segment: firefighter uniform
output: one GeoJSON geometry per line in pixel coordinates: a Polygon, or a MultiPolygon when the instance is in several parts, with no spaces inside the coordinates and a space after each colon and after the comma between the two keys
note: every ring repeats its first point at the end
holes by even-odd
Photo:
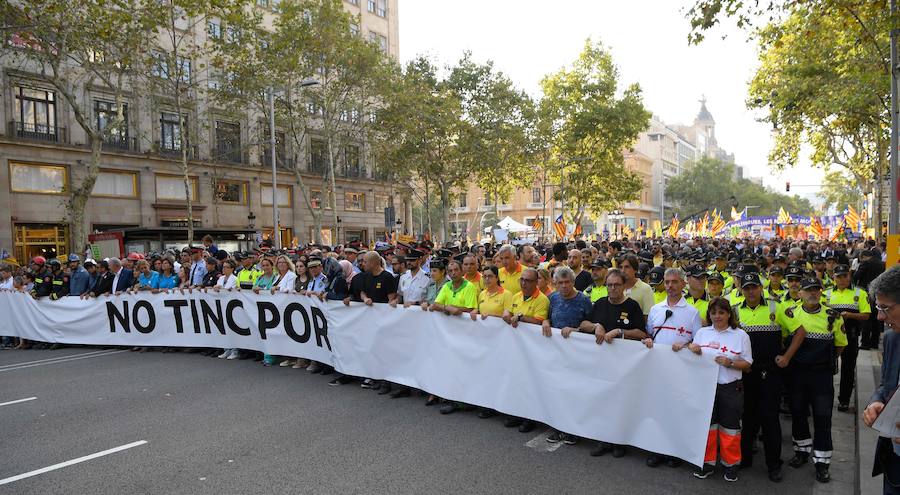
{"type": "MultiPolygon", "coordinates": [[[[801,326],[806,332],[806,337],[789,363],[788,374],[788,391],[792,420],[792,433],[795,456],[789,464],[793,467],[798,467],[807,462],[811,454],[816,467],[816,473],[818,481],[826,481],[830,478],[828,471],[833,451],[831,430],[832,409],[834,400],[833,377],[834,357],[838,349],[847,346],[847,339],[843,329],[843,320],[837,311],[821,306],[816,311],[807,311],[802,304],[786,310],[788,336],[787,347],[801,326]],[[812,408],[815,437],[811,437],[807,416],[812,408]]],[[[804,290],[821,289],[821,281],[812,277],[803,280],[802,285],[804,290]]]]}
{"type": "Polygon", "coordinates": [[[50,298],[52,300],[57,300],[68,295],[69,293],[69,275],[65,273],[61,268],[53,273],[52,285],[51,289],[50,298]]]}
{"type": "MultiPolygon", "coordinates": [[[[860,330],[861,324],[866,322],[848,319],[844,322],[846,335],[848,343],[840,356],[840,384],[838,396],[839,408],[844,411],[849,403],[854,385],[856,361],[858,352],[860,330]]],[[[827,306],[839,312],[847,311],[853,313],[872,313],[867,292],[857,287],[851,287],[843,290],[837,288],[826,290],[823,297],[827,306]]],[[[835,268],[835,276],[849,274],[849,268],[845,265],[840,265],[835,268]]]]}
{"type": "Polygon", "coordinates": [[[761,428],[766,463],[771,479],[774,475],[780,478],[782,434],[779,418],[780,403],[783,391],[783,379],[781,370],[775,365],[775,358],[782,353],[783,347],[782,326],[776,321],[778,313],[778,302],[774,299],[762,299],[756,307],[751,307],[744,301],[733,306],[742,328],[746,331],[750,338],[754,361],[750,371],[744,375],[745,389],[743,419],[743,433],[741,445],[743,465],[748,466],[752,464],[754,442],[761,428]]]}
{"type": "Polygon", "coordinates": [[[35,297],[42,297],[49,296],[52,292],[54,276],[50,270],[43,267],[39,272],[35,274],[34,285],[31,294],[35,297]]]}

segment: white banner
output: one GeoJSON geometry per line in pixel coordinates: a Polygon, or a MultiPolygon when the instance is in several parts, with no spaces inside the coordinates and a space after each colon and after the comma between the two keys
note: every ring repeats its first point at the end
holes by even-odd
{"type": "Polygon", "coordinates": [[[556,329],[550,339],[541,335],[539,325],[522,324],[515,330],[497,317],[472,322],[468,316],[452,317],[411,308],[327,302],[294,294],[254,294],[250,291],[127,295],[84,300],[70,296],[56,301],[36,300],[19,292],[0,291],[0,334],[48,342],[102,345],[234,348],[251,349],[277,355],[308,358],[329,364],[345,374],[387,380],[424,390],[441,397],[543,422],[561,431],[583,437],[639,447],[650,451],[675,456],[697,465],[702,465],[716,385],[717,365],[708,357],[686,352],[674,353],[668,345],[647,349],[636,341],[621,341],[597,346],[592,335],[576,334],[564,340],[556,329]]]}

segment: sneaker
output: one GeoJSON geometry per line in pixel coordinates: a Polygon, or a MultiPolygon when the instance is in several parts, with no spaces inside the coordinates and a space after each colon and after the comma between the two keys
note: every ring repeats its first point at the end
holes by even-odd
{"type": "Polygon", "coordinates": [[[682,463],[682,461],[683,460],[672,457],[668,457],[666,461],[667,466],[671,468],[675,468],[679,467],[682,463]]]}
{"type": "Polygon", "coordinates": [[[313,361],[307,368],[307,370],[311,373],[316,374],[322,371],[323,367],[321,363],[313,361]]]}
{"type": "Polygon", "coordinates": [[[830,480],[829,465],[822,463],[815,463],[816,475],[816,480],[821,483],[828,483],[830,480]]]}
{"type": "Polygon", "coordinates": [[[725,481],[730,482],[734,482],[738,480],[737,472],[738,470],[736,466],[731,466],[725,468],[724,476],[723,477],[725,481]]]}
{"type": "Polygon", "coordinates": [[[778,468],[769,469],[768,474],[768,479],[775,483],[780,483],[783,478],[781,467],[776,467],[778,468]]]}
{"type": "Polygon", "coordinates": [[[596,457],[604,456],[604,455],[612,450],[612,446],[605,442],[598,442],[596,447],[590,451],[590,455],[596,457]]]}
{"type": "Polygon", "coordinates": [[[287,367],[295,365],[297,360],[287,359],[279,363],[279,367],[287,367]]]}
{"type": "Polygon", "coordinates": [[[562,440],[564,444],[569,445],[575,445],[579,439],[575,436],[570,434],[564,433],[562,436],[562,440]]]}
{"type": "Polygon", "coordinates": [[[614,445],[612,451],[612,456],[615,458],[620,458],[625,456],[626,454],[626,449],[624,446],[620,445],[614,445]]]}
{"type": "Polygon", "coordinates": [[[450,414],[456,412],[457,408],[456,409],[456,404],[452,402],[447,402],[441,406],[439,410],[441,414],[445,414],[443,415],[450,414]]]}
{"type": "Polygon", "coordinates": [[[310,363],[310,361],[305,359],[298,359],[293,365],[291,368],[294,369],[304,369],[308,367],[310,363]]]}
{"type": "Polygon", "coordinates": [[[513,417],[508,417],[504,422],[504,427],[510,428],[517,427],[521,425],[522,425],[523,421],[521,418],[513,417]]]}
{"type": "Polygon", "coordinates": [[[391,384],[391,383],[386,381],[382,381],[377,391],[378,395],[386,395],[390,393],[392,389],[391,384]]]}
{"type": "Polygon", "coordinates": [[[710,475],[714,473],[714,466],[709,464],[705,464],[698,470],[696,470],[692,473],[695,478],[702,479],[707,479],[710,475]]]}
{"type": "Polygon", "coordinates": [[[839,403],[837,407],[837,410],[840,412],[848,412],[849,410],[849,404],[845,403],[839,403]]]}
{"type": "Polygon", "coordinates": [[[526,433],[530,432],[535,429],[536,425],[535,421],[525,419],[518,428],[519,433],[526,433]]]}
{"type": "Polygon", "coordinates": [[[366,389],[370,389],[374,388],[375,382],[371,379],[365,378],[367,379],[364,379],[361,385],[361,388],[366,389]]]}
{"type": "Polygon", "coordinates": [[[557,443],[563,440],[563,438],[565,434],[560,432],[556,430],[553,430],[549,436],[547,437],[546,441],[552,443],[557,443]]]}
{"type": "Polygon", "coordinates": [[[662,456],[655,454],[651,454],[646,460],[646,465],[649,467],[654,468],[660,465],[664,460],[662,456]]]}
{"type": "Polygon", "coordinates": [[[232,351],[231,349],[227,349],[216,357],[218,357],[218,359],[226,359],[230,357],[232,353],[232,351]]]}
{"type": "Polygon", "coordinates": [[[408,387],[403,386],[390,394],[390,398],[395,399],[400,398],[407,397],[411,396],[411,391],[408,387]]]}
{"type": "Polygon", "coordinates": [[[477,416],[478,418],[483,419],[487,419],[494,416],[497,413],[493,410],[489,409],[481,409],[477,416]]]}

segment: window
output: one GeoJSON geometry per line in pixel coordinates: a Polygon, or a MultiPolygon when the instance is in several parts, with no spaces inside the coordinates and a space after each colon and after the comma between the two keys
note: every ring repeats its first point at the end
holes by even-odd
{"type": "Polygon", "coordinates": [[[242,163],[240,123],[217,121],[215,123],[215,139],[216,143],[215,150],[215,158],[220,161],[235,163],[242,163]]]}
{"type": "Polygon", "coordinates": [[[383,35],[369,31],[369,41],[377,45],[380,50],[385,53],[387,52],[387,38],[383,35]]]}
{"type": "Polygon", "coordinates": [[[311,139],[310,144],[310,172],[324,174],[328,167],[328,159],[327,146],[324,140],[311,139]]]}
{"type": "Polygon", "coordinates": [[[351,23],[349,27],[351,35],[358,38],[360,30],[359,25],[355,23],[351,23]]]}
{"type": "Polygon", "coordinates": [[[467,206],[467,193],[461,193],[458,195],[457,206],[457,207],[462,208],[466,208],[467,206]]]}
{"type": "Polygon", "coordinates": [[[67,187],[67,172],[65,166],[40,165],[10,162],[10,182],[12,192],[18,192],[52,194],[63,194],[67,187]]]}
{"type": "Polygon", "coordinates": [[[368,12],[373,13],[375,12],[376,6],[376,0],[368,0],[367,4],[367,8],[368,12]]]}
{"type": "Polygon", "coordinates": [[[348,177],[362,177],[364,174],[360,162],[360,153],[359,146],[349,145],[344,148],[344,175],[348,177]]]}
{"type": "Polygon", "coordinates": [[[345,202],[344,209],[348,211],[363,211],[365,208],[365,193],[357,192],[345,192],[345,202]]]}
{"type": "Polygon", "coordinates": [[[23,134],[36,134],[55,135],[57,131],[55,115],[55,93],[51,91],[33,89],[19,86],[16,91],[16,95],[18,115],[18,133],[23,134]]]}
{"type": "Polygon", "coordinates": [[[483,206],[493,206],[493,201],[492,197],[488,194],[483,199],[484,203],[483,206]]]}
{"type": "Polygon", "coordinates": [[[359,6],[359,0],[346,0],[353,5],[359,6]]]}
{"type": "Polygon", "coordinates": [[[380,16],[381,17],[386,17],[386,1],[388,0],[376,0],[376,15],[380,16]]]}
{"type": "MultiPolygon", "coordinates": [[[[292,187],[288,185],[278,185],[277,198],[279,207],[291,207],[292,187]]],[[[272,189],[271,185],[262,185],[261,190],[261,202],[263,206],[272,206],[272,189]]]]}
{"type": "MultiPolygon", "coordinates": [[[[102,132],[118,120],[118,111],[115,102],[96,100],[94,108],[96,117],[96,129],[102,132]]],[[[105,139],[107,143],[115,145],[127,145],[128,129],[127,104],[122,104],[122,122],[116,124],[119,126],[115,129],[110,129],[105,139]]]]}
{"type": "Polygon", "coordinates": [[[375,194],[375,213],[383,213],[386,208],[392,206],[391,202],[391,198],[389,195],[379,194],[375,194]]]}
{"type": "MultiPolygon", "coordinates": [[[[271,140],[270,133],[268,125],[261,125],[260,130],[260,137],[259,142],[262,144],[261,149],[260,163],[267,167],[271,167],[271,148],[270,144],[271,140]]],[[[285,136],[284,132],[276,130],[275,135],[276,165],[280,167],[289,166],[293,166],[286,162],[286,151],[285,136]]]]}
{"type": "MultiPolygon", "coordinates": [[[[162,112],[160,122],[161,134],[160,149],[166,151],[176,151],[182,149],[182,140],[181,129],[179,125],[179,118],[177,114],[162,112]]],[[[185,118],[183,124],[186,129],[187,126],[187,118],[185,118]]]]}
{"type": "Polygon", "coordinates": [[[269,5],[269,4],[268,0],[256,0],[256,5],[262,7],[268,7],[269,5]]]}
{"type": "Polygon", "coordinates": [[[363,229],[346,229],[344,232],[344,242],[348,243],[351,242],[357,241],[364,244],[368,244],[367,235],[367,230],[363,229]]]}
{"type": "Polygon", "coordinates": [[[322,194],[321,190],[310,190],[310,202],[312,207],[316,209],[320,209],[322,201],[322,194]]]}
{"type": "Polygon", "coordinates": [[[209,19],[207,22],[207,32],[209,37],[217,40],[221,39],[222,35],[222,30],[220,21],[216,19],[209,19]]]}
{"type": "Polygon", "coordinates": [[[226,26],[226,41],[229,43],[238,43],[241,38],[241,32],[239,28],[232,26],[226,26]]]}
{"type": "Polygon", "coordinates": [[[217,180],[215,183],[215,190],[216,196],[219,202],[227,204],[243,205],[247,204],[247,194],[248,182],[229,180],[217,180]]]}
{"type": "MultiPolygon", "coordinates": [[[[186,201],[185,186],[183,177],[178,176],[156,175],[156,195],[158,200],[179,201],[186,201]]],[[[191,200],[196,201],[198,194],[198,179],[195,177],[190,177],[190,188],[191,200]]]]}
{"type": "Polygon", "coordinates": [[[135,172],[104,170],[99,173],[92,192],[93,196],[109,197],[132,198],[138,197],[137,182],[138,174],[135,172]]]}
{"type": "Polygon", "coordinates": [[[533,187],[531,191],[532,195],[531,202],[537,204],[543,203],[542,198],[542,192],[540,187],[533,187]]]}
{"type": "Polygon", "coordinates": [[[188,57],[177,56],[173,67],[167,55],[160,52],[154,52],[153,56],[156,60],[151,70],[152,75],[165,79],[174,79],[179,78],[183,83],[191,83],[191,61],[188,57]]]}

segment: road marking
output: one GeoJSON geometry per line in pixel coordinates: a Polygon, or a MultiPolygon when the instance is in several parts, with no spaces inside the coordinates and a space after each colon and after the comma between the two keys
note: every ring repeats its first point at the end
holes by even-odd
{"type": "Polygon", "coordinates": [[[24,365],[35,363],[39,363],[43,362],[52,361],[74,357],[84,356],[108,352],[108,350],[98,350],[85,353],[80,353],[58,356],[51,358],[44,359],[32,361],[28,361],[19,363],[15,363],[4,365],[0,365],[0,369],[19,366],[24,365]]]}
{"type": "Polygon", "coordinates": [[[547,442],[547,439],[553,431],[552,429],[546,429],[524,444],[527,447],[540,452],[553,452],[560,448],[563,442],[557,442],[555,443],[547,442]]]}
{"type": "Polygon", "coordinates": [[[66,467],[76,464],[94,459],[125,450],[142,445],[147,444],[146,440],[139,441],[117,447],[92,454],[67,461],[25,473],[0,480],[0,485],[3,485],[66,467]]]}
{"type": "Polygon", "coordinates": [[[26,402],[29,401],[36,400],[37,397],[29,397],[31,398],[27,398],[16,400],[0,403],[0,406],[4,406],[9,405],[26,402]]]}
{"type": "Polygon", "coordinates": [[[38,366],[57,364],[86,359],[111,355],[125,352],[129,352],[127,349],[125,350],[105,351],[101,354],[85,355],[78,355],[53,361],[43,362],[36,362],[15,367],[0,369],[0,373],[8,371],[18,370],[38,366]]]}

